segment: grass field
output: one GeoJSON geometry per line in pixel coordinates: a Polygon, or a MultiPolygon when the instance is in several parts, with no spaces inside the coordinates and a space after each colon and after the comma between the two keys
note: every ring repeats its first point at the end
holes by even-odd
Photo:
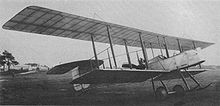
{"type": "MultiPolygon", "coordinates": [[[[0,76],[0,104],[4,104],[9,105],[13,104],[28,105],[34,104],[41,105],[41,104],[46,105],[139,105],[168,106],[176,105],[191,106],[220,106],[220,69],[213,69],[213,70],[202,73],[195,77],[204,85],[209,84],[210,82],[214,83],[206,89],[199,91],[188,93],[183,97],[176,97],[171,95],[166,100],[162,101],[157,101],[155,100],[151,84],[149,81],[147,81],[140,83],[124,84],[104,85],[100,85],[87,91],[86,93],[81,94],[74,92],[72,86],[68,83],[71,81],[71,77],[69,73],[62,75],[48,75],[44,72],[40,72],[32,74],[26,75],[18,75],[14,78],[11,76],[0,76]]],[[[176,84],[184,83],[180,80],[172,80],[170,81],[165,81],[170,90],[176,84]]],[[[189,78],[187,80],[191,86],[195,85],[189,78]]],[[[160,86],[160,82],[156,82],[156,86],[160,86]]]]}

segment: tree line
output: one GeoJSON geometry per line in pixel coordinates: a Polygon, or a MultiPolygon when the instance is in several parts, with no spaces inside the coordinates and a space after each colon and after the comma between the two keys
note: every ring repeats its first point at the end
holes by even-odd
{"type": "Polygon", "coordinates": [[[5,50],[0,54],[0,66],[3,67],[3,71],[7,71],[10,70],[11,66],[14,65],[12,66],[17,65],[20,63],[14,59],[16,58],[12,55],[13,54],[5,50]]]}

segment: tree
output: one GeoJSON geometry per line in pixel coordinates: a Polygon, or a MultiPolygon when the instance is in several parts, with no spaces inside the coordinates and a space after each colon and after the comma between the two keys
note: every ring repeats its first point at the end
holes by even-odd
{"type": "Polygon", "coordinates": [[[1,56],[0,54],[0,63],[3,67],[4,71],[5,69],[5,64],[8,68],[9,71],[11,66],[12,65],[17,65],[20,63],[16,61],[14,56],[12,54],[5,50],[4,53],[3,51],[1,56]]]}
{"type": "Polygon", "coordinates": [[[5,64],[6,64],[5,60],[5,56],[4,56],[0,54],[0,66],[3,66],[3,70],[5,70],[5,64]]]}

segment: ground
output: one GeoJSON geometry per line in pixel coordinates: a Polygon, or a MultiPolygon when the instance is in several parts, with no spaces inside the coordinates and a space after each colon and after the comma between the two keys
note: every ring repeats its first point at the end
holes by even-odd
{"type": "MultiPolygon", "coordinates": [[[[187,93],[184,97],[175,97],[174,95],[170,95],[167,99],[163,101],[159,101],[155,100],[151,84],[149,81],[139,83],[127,84],[102,85],[100,85],[95,87],[82,94],[74,92],[71,84],[68,83],[72,80],[69,73],[60,76],[58,75],[46,75],[46,71],[27,75],[17,75],[13,78],[12,76],[0,76],[0,104],[4,104],[9,105],[13,104],[28,105],[74,105],[142,105],[165,106],[177,106],[181,105],[186,106],[196,106],[194,105],[203,106],[220,106],[220,69],[212,69],[212,70],[202,73],[195,77],[204,85],[209,84],[210,82],[214,83],[206,89],[199,91],[187,93]]],[[[171,89],[176,84],[183,84],[181,80],[172,80],[170,81],[165,81],[165,84],[171,89]]],[[[191,86],[195,86],[193,82],[189,78],[187,80],[191,86]]],[[[156,82],[157,87],[160,86],[160,82],[156,82]]]]}

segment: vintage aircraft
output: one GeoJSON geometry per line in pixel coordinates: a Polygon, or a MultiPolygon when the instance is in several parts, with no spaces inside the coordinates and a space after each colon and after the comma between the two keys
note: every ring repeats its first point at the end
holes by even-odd
{"type": "Polygon", "coordinates": [[[91,59],[79,61],[58,65],[49,70],[46,74],[63,74],[72,70],[72,83],[76,91],[81,91],[87,88],[92,84],[102,84],[125,83],[144,82],[142,81],[151,80],[154,93],[158,99],[164,99],[168,94],[173,93],[180,95],[184,95],[186,91],[198,90],[209,86],[202,87],[198,81],[192,76],[205,71],[208,69],[196,68],[198,69],[190,68],[199,65],[205,61],[199,58],[199,51],[195,48],[206,48],[214,43],[210,43],[201,41],[169,36],[133,28],[115,24],[75,15],[53,10],[36,6],[28,6],[3,25],[3,29],[13,30],[47,35],[51,35],[60,37],[64,37],[81,40],[92,41],[93,50],[95,59],[91,59]],[[111,58],[108,54],[110,68],[100,67],[104,65],[104,61],[98,58],[94,42],[109,43],[114,64],[114,68],[111,63],[111,58]],[[128,64],[123,64],[122,67],[119,67],[116,60],[113,44],[120,45],[124,45],[127,57],[128,64]],[[137,47],[141,47],[144,59],[138,59],[139,64],[137,65],[131,63],[130,55],[128,50],[128,46],[137,47]],[[174,86],[172,91],[169,91],[163,81],[170,79],[182,79],[186,87],[179,85],[174,86]],[[151,50],[155,49],[166,50],[166,57],[162,55],[157,56],[151,59],[149,59],[145,48],[151,48],[151,50]],[[190,88],[185,79],[186,77],[190,77],[197,85],[196,87],[190,88]],[[177,50],[181,53],[171,56],[170,56],[168,50],[177,50]],[[155,90],[155,86],[154,81],[160,81],[162,85],[155,90]]]}

